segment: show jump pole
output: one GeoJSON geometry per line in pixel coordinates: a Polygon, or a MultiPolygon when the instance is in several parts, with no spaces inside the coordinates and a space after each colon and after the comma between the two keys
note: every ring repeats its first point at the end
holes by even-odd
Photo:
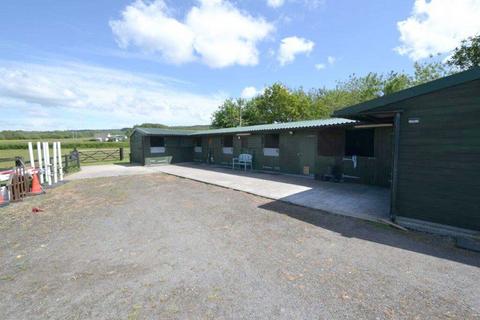
{"type": "Polygon", "coordinates": [[[43,170],[42,165],[43,167],[42,158],[42,151],[41,142],[37,142],[37,150],[39,166],[39,170],[40,182],[42,185],[44,182],[44,177],[43,170]]]}
{"type": "Polygon", "coordinates": [[[35,161],[34,157],[33,148],[32,142],[28,142],[28,145],[30,165],[32,169],[35,169],[35,161]]]}
{"type": "Polygon", "coordinates": [[[46,181],[50,186],[52,185],[51,176],[50,165],[49,146],[48,142],[44,142],[43,145],[44,151],[45,169],[46,181]]]}
{"type": "Polygon", "coordinates": [[[61,142],[59,141],[58,140],[57,145],[58,158],[59,170],[59,175],[60,181],[63,181],[63,168],[62,157],[61,146],[61,142]]]}
{"type": "Polygon", "coordinates": [[[53,142],[53,178],[53,182],[55,185],[58,181],[57,166],[57,143],[55,142],[53,142]]]}

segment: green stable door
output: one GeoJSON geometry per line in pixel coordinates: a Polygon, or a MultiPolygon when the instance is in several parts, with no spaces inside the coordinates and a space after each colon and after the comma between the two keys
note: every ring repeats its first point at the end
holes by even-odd
{"type": "Polygon", "coordinates": [[[281,171],[293,174],[306,175],[313,174],[315,164],[316,152],[316,136],[314,132],[306,132],[304,133],[295,133],[291,134],[289,133],[281,134],[280,139],[280,167],[281,171]]]}

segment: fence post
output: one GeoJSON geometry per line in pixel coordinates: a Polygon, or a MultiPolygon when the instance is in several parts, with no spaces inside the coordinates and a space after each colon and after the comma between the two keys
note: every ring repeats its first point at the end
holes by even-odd
{"type": "Polygon", "coordinates": [[[68,157],[70,156],[66,155],[65,154],[64,158],[65,161],[64,172],[68,172],[68,165],[69,167],[68,161],[68,157]]]}
{"type": "Polygon", "coordinates": [[[122,147],[120,147],[119,150],[120,161],[122,161],[124,158],[124,148],[122,147]]]}

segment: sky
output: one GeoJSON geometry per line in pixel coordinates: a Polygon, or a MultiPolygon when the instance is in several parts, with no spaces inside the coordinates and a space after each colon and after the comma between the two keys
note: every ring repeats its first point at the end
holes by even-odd
{"type": "Polygon", "coordinates": [[[352,74],[363,75],[369,72],[387,72],[391,70],[411,72],[414,61],[423,61],[438,53],[443,60],[465,38],[480,32],[480,0],[236,0],[98,0],[94,1],[76,0],[3,0],[0,6],[0,130],[49,130],[123,128],[146,122],[173,125],[209,124],[213,113],[226,98],[250,98],[262,92],[262,88],[279,81],[292,88],[331,88],[352,74]]]}

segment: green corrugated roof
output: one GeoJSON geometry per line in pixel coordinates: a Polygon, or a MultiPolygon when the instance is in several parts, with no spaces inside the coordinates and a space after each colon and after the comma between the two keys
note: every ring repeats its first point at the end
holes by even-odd
{"type": "Polygon", "coordinates": [[[197,132],[193,130],[176,130],[172,129],[154,128],[150,128],[138,127],[133,130],[137,131],[146,135],[155,135],[176,136],[185,136],[192,135],[190,134],[197,132]]]}
{"type": "Polygon", "coordinates": [[[330,119],[325,119],[301,121],[284,123],[267,124],[251,126],[227,128],[196,131],[190,130],[174,130],[155,128],[135,128],[135,130],[147,135],[184,136],[191,136],[225,134],[247,133],[251,132],[285,130],[291,129],[312,128],[331,126],[347,125],[356,123],[358,121],[340,118],[328,118],[330,119]]]}
{"type": "Polygon", "coordinates": [[[480,79],[480,67],[475,67],[475,68],[449,76],[442,78],[420,85],[413,87],[391,94],[339,110],[333,113],[335,116],[346,117],[352,117],[364,112],[368,112],[369,110],[381,107],[414,97],[430,93],[436,91],[468,82],[480,79]]]}
{"type": "Polygon", "coordinates": [[[224,134],[247,133],[250,132],[265,131],[286,130],[291,129],[310,128],[341,125],[352,124],[356,122],[352,120],[339,118],[330,118],[328,119],[312,120],[291,122],[285,123],[279,123],[259,125],[251,126],[239,127],[216,129],[200,131],[193,134],[196,135],[201,135],[224,134]]]}

